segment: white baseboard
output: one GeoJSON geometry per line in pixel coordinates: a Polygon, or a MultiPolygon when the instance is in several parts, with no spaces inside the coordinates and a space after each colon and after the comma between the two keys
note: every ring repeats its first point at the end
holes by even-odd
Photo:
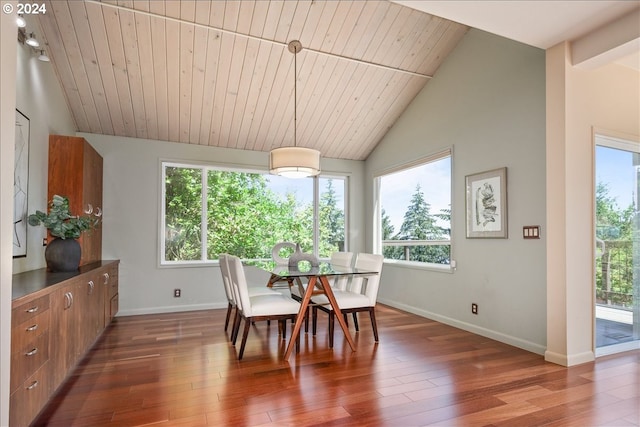
{"type": "Polygon", "coordinates": [[[546,347],[539,344],[528,341],[485,328],[431,312],[394,301],[382,299],[379,298],[378,301],[383,304],[393,307],[445,324],[479,335],[501,342],[541,355],[545,355],[546,347]]]}
{"type": "Polygon", "coordinates": [[[175,306],[153,307],[136,309],[130,310],[122,309],[117,313],[116,317],[137,315],[152,314],[192,311],[227,308],[227,303],[209,303],[207,304],[201,304],[183,305],[175,306]]]}
{"type": "Polygon", "coordinates": [[[567,355],[549,351],[546,351],[544,355],[546,361],[568,367],[594,361],[595,360],[595,356],[594,352],[590,351],[585,352],[571,355],[567,355]]]}

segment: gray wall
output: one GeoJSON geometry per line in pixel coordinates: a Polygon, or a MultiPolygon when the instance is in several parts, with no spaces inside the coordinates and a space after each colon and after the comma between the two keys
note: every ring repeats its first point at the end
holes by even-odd
{"type": "MultiPolygon", "coordinates": [[[[373,176],[381,171],[440,150],[445,147],[453,147],[452,212],[452,257],[458,264],[453,274],[384,264],[379,301],[542,354],[546,345],[545,170],[545,51],[473,29],[466,36],[386,136],[366,162],[366,183],[367,205],[372,208],[373,176]],[[465,239],[465,175],[507,166],[509,239],[465,239]],[[523,225],[541,225],[542,238],[538,240],[522,240],[523,225]],[[472,302],[479,304],[479,315],[472,315],[469,310],[472,302]]],[[[369,238],[367,245],[373,247],[369,238]]]]}
{"type": "MultiPolygon", "coordinates": [[[[383,274],[380,301],[539,352],[545,351],[545,308],[544,195],[544,52],[472,29],[434,78],[418,96],[366,163],[343,161],[323,159],[323,170],[349,174],[351,251],[371,249],[372,177],[374,173],[450,146],[454,148],[453,173],[453,257],[458,263],[457,272],[447,273],[386,265],[383,274]],[[469,240],[464,238],[464,175],[504,166],[509,167],[509,240],[469,240]],[[521,225],[541,224],[543,239],[536,241],[522,241],[521,225]],[[471,302],[479,303],[480,315],[472,316],[469,309],[471,302]]],[[[158,263],[158,218],[160,194],[160,159],[205,161],[219,164],[267,168],[267,154],[90,134],[81,134],[104,156],[104,220],[103,257],[121,259],[121,315],[220,307],[226,304],[217,267],[159,268],[158,263]],[[182,287],[182,299],[172,298],[172,289],[182,287]]],[[[40,83],[24,80],[28,75],[22,73],[18,79],[18,106],[38,125],[32,133],[29,210],[45,209],[46,189],[47,133],[72,134],[73,125],[57,83],[51,73],[40,83]]],[[[14,273],[43,266],[42,230],[30,229],[29,258],[14,261],[14,273]]],[[[19,68],[36,59],[24,56],[19,52],[19,68]]],[[[48,63],[37,63],[37,67],[50,67],[48,63]]]]}
{"type": "MultiPolygon", "coordinates": [[[[120,315],[125,315],[226,307],[227,303],[222,284],[219,268],[215,265],[195,267],[159,267],[159,218],[161,194],[160,169],[160,160],[195,161],[224,166],[240,166],[266,171],[268,163],[268,153],[239,150],[138,139],[79,133],[104,157],[104,188],[103,259],[120,259],[120,315]],[[182,298],[173,298],[173,288],[182,288],[182,298]]],[[[361,250],[364,246],[363,195],[361,190],[363,186],[364,162],[322,159],[322,170],[328,173],[334,172],[348,175],[351,234],[349,245],[352,250],[361,250]]],[[[259,272],[251,271],[249,279],[266,281],[268,277],[260,276],[259,272]]]]}
{"type": "MultiPolygon", "coordinates": [[[[30,119],[29,182],[28,187],[28,213],[32,213],[36,210],[46,211],[47,206],[48,134],[58,134],[71,135],[75,134],[75,125],[51,63],[39,61],[36,52],[28,46],[19,44],[17,51],[16,108],[30,119]]],[[[47,233],[44,227],[27,227],[27,257],[13,259],[13,273],[45,267],[43,240],[47,233]]]]}

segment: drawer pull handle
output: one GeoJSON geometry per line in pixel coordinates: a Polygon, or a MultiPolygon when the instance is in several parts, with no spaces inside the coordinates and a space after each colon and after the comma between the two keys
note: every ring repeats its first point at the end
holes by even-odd
{"type": "Polygon", "coordinates": [[[31,326],[27,328],[26,327],[26,331],[30,332],[34,331],[38,329],[38,324],[35,324],[31,326]]]}
{"type": "Polygon", "coordinates": [[[88,283],[89,287],[88,294],[91,295],[93,294],[95,284],[94,283],[91,279],[88,283]]]}
{"type": "Polygon", "coordinates": [[[39,349],[35,348],[30,351],[24,354],[27,356],[33,356],[37,354],[39,349]]]}
{"type": "Polygon", "coordinates": [[[65,294],[65,303],[64,310],[67,310],[71,308],[73,304],[73,296],[72,292],[68,292],[66,293],[65,294]]]}
{"type": "Polygon", "coordinates": [[[26,310],[27,313],[34,313],[38,311],[39,307],[37,306],[31,308],[26,310]]]}
{"type": "Polygon", "coordinates": [[[31,390],[37,387],[39,383],[37,380],[35,381],[25,388],[28,390],[31,390]]]}
{"type": "Polygon", "coordinates": [[[108,284],[109,279],[110,277],[108,273],[103,273],[104,279],[104,283],[105,285],[108,284]]]}

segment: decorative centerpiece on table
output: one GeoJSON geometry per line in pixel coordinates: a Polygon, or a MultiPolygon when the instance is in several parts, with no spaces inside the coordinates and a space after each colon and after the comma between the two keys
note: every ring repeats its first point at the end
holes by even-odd
{"type": "Polygon", "coordinates": [[[48,229],[54,239],[47,244],[45,251],[45,258],[48,270],[54,272],[65,272],[78,270],[81,257],[81,246],[77,240],[83,232],[94,229],[100,222],[100,216],[78,215],[71,215],[68,198],[55,194],[49,204],[49,214],[39,211],[28,216],[28,223],[33,226],[41,225],[48,229]]]}
{"type": "Polygon", "coordinates": [[[294,270],[305,271],[309,271],[313,268],[317,268],[319,265],[319,259],[312,254],[302,252],[300,245],[296,243],[295,246],[295,250],[293,254],[291,254],[288,260],[288,265],[290,269],[294,270]]]}

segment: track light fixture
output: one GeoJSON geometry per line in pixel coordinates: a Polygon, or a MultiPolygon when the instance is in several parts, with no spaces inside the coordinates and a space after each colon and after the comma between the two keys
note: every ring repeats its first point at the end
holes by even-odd
{"type": "Polygon", "coordinates": [[[40,55],[38,56],[38,60],[45,62],[49,62],[50,60],[50,59],[46,54],[44,50],[40,50],[40,55]]]}
{"type": "Polygon", "coordinates": [[[35,48],[40,46],[40,44],[36,38],[35,37],[34,32],[30,33],[28,38],[25,41],[26,44],[35,48]]]}

